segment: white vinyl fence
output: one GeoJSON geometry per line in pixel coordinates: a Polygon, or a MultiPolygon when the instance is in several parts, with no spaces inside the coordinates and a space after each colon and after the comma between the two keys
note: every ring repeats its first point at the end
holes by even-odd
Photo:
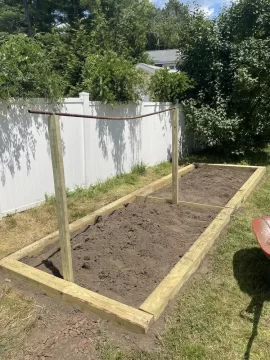
{"type": "MultiPolygon", "coordinates": [[[[75,118],[65,117],[61,119],[62,138],[66,181],[66,185],[70,190],[78,186],[89,186],[121,173],[129,172],[134,165],[142,162],[148,166],[155,165],[170,159],[171,147],[171,112],[167,112],[139,120],[117,121],[75,118]]],[[[44,100],[35,99],[27,103],[20,101],[0,104],[0,217],[6,214],[24,210],[35,206],[43,202],[46,194],[54,194],[54,188],[47,125],[47,116],[28,114],[27,109],[36,109],[51,110],[52,106],[46,104],[44,100]]],[[[80,93],[80,98],[66,98],[60,111],[64,112],[104,116],[130,116],[155,112],[170,107],[171,103],[161,103],[143,102],[139,104],[133,104],[119,105],[113,108],[98,102],[89,102],[89,93],[80,93]]],[[[180,110],[180,152],[184,152],[184,121],[183,114],[180,110]]]]}

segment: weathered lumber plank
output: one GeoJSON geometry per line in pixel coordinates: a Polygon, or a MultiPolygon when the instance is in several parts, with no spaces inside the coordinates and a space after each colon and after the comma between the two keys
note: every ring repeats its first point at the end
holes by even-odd
{"type": "Polygon", "coordinates": [[[30,285],[53,297],[63,301],[82,310],[94,313],[105,319],[112,321],[129,330],[138,333],[146,333],[153,320],[153,316],[142,311],[83,288],[75,284],[56,277],[15,260],[10,259],[1,260],[0,267],[3,271],[20,280],[23,280],[30,285]]]}
{"type": "MultiPolygon", "coordinates": [[[[189,202],[184,201],[180,201],[179,200],[178,205],[187,206],[198,208],[205,208],[209,209],[218,210],[224,209],[224,207],[215,205],[199,203],[189,202]]],[[[163,203],[172,204],[172,200],[167,198],[156,197],[152,196],[144,196],[138,195],[136,198],[137,201],[144,202],[152,202],[163,203]]]]}
{"type": "Polygon", "coordinates": [[[238,165],[239,164],[218,164],[200,163],[194,163],[195,167],[198,168],[207,166],[208,167],[216,167],[231,168],[237,170],[248,170],[248,171],[252,170],[256,170],[259,168],[264,168],[260,166],[238,165]]]}

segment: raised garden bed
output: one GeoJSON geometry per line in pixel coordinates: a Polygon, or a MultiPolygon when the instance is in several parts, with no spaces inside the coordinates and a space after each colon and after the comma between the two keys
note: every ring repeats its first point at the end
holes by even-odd
{"type": "Polygon", "coordinates": [[[171,176],[165,177],[127,196],[116,201],[70,225],[70,230],[74,231],[72,241],[75,284],[61,279],[60,254],[57,243],[57,232],[48,236],[0,261],[0,266],[3,271],[25,281],[46,293],[84,310],[93,312],[106,319],[112,320],[132,331],[146,333],[153,322],[157,320],[169,302],[194,272],[221,232],[230,221],[231,214],[244,202],[262,179],[266,171],[265,167],[244,167],[207,165],[197,169],[192,164],[179,170],[180,180],[180,201],[178,205],[169,204],[171,197],[170,187],[164,189],[171,181],[171,176]],[[141,202],[133,203],[136,199],[141,202]]]}

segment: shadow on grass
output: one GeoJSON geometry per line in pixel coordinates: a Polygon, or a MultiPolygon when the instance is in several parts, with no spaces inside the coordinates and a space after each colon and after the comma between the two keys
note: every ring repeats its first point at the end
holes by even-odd
{"type": "Polygon", "coordinates": [[[258,327],[263,307],[265,301],[270,301],[270,262],[259,248],[252,248],[248,249],[243,249],[235,253],[233,260],[233,264],[234,276],[237,281],[241,291],[247,294],[252,298],[247,308],[241,311],[240,316],[249,320],[253,323],[252,333],[248,342],[243,359],[245,360],[249,360],[252,346],[255,339],[258,333],[258,327]],[[254,316],[251,317],[247,316],[250,314],[254,316]]]}

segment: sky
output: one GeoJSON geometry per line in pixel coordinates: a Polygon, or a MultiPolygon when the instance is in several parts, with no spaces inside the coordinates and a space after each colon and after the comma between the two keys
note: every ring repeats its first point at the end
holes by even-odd
{"type": "MultiPolygon", "coordinates": [[[[202,8],[208,16],[214,16],[218,14],[223,5],[228,5],[232,1],[228,0],[196,0],[196,4],[197,2],[202,8]]],[[[151,0],[159,7],[163,7],[166,2],[168,0],[151,0]]],[[[194,1],[186,0],[182,0],[182,2],[188,4],[188,3],[192,3],[194,1]]]]}

